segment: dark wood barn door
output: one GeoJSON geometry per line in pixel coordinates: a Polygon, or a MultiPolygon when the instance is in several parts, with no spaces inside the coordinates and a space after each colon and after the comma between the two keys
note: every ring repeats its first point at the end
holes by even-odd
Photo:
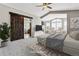
{"type": "Polygon", "coordinates": [[[24,37],[24,17],[20,15],[11,13],[10,15],[11,17],[11,41],[18,40],[19,39],[23,39],[24,37]]]}

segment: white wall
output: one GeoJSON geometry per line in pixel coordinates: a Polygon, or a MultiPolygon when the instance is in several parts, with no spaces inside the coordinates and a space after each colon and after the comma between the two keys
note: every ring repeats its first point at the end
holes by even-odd
{"type": "Polygon", "coordinates": [[[10,24],[10,17],[9,12],[9,8],[7,8],[2,5],[0,5],[0,24],[4,22],[8,22],[6,23],[10,24]]]}
{"type": "Polygon", "coordinates": [[[39,17],[32,15],[27,13],[27,12],[28,11],[24,12],[20,10],[18,10],[14,8],[7,6],[6,6],[2,4],[0,4],[0,24],[4,22],[8,23],[10,26],[10,16],[9,12],[19,13],[20,14],[33,17],[32,22],[32,34],[33,36],[34,32],[35,25],[40,24],[40,23],[39,19],[40,21],[39,17]]]}
{"type": "Polygon", "coordinates": [[[37,25],[41,25],[41,21],[40,18],[36,17],[35,16],[33,21],[32,19],[32,37],[34,37],[35,29],[36,24],[37,25]]]}

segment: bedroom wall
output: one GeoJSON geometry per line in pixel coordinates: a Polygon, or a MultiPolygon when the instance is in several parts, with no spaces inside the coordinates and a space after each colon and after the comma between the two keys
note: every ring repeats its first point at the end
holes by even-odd
{"type": "Polygon", "coordinates": [[[41,24],[39,23],[41,22],[37,20],[40,20],[39,17],[32,15],[26,12],[24,12],[20,10],[14,8],[1,4],[0,5],[0,24],[2,24],[4,22],[8,23],[10,26],[10,16],[9,12],[19,13],[20,14],[33,17],[32,22],[32,36],[33,36],[35,29],[34,31],[35,25],[41,24]]]}
{"type": "Polygon", "coordinates": [[[41,25],[41,21],[39,17],[34,17],[34,20],[32,20],[32,37],[34,37],[35,29],[36,25],[41,25]]]}
{"type": "Polygon", "coordinates": [[[7,22],[10,26],[10,17],[9,12],[9,8],[7,8],[0,4],[0,24],[4,22],[7,22]]]}
{"type": "Polygon", "coordinates": [[[67,10],[65,11],[51,11],[50,14],[57,14],[66,13],[67,15],[67,31],[69,34],[70,30],[70,19],[75,17],[79,17],[79,10],[67,10]]]}

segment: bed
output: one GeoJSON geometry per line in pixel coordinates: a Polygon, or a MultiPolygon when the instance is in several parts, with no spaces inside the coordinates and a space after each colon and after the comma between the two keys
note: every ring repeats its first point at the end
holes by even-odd
{"type": "Polygon", "coordinates": [[[42,45],[53,49],[56,48],[57,49],[58,48],[59,49],[61,46],[63,49],[63,42],[65,38],[65,35],[67,34],[57,33],[51,33],[53,34],[48,34],[42,35],[37,37],[38,43],[42,44],[42,45]],[[59,46],[59,48],[57,47],[59,46]]]}
{"type": "MultiPolygon", "coordinates": [[[[59,36],[59,39],[60,39],[60,37],[62,38],[64,38],[64,41],[61,42],[63,43],[63,52],[74,56],[79,56],[79,30],[78,31],[72,31],[64,36],[64,37],[59,36]]],[[[46,44],[47,44],[46,42],[48,42],[49,44],[48,44],[48,47],[53,48],[53,46],[54,44],[53,43],[54,41],[57,41],[53,38],[51,40],[49,36],[52,34],[44,34],[37,37],[38,43],[42,44],[42,45],[47,46],[46,44]],[[47,38],[49,39],[47,40],[47,38]],[[53,41],[53,39],[55,40],[53,41]],[[49,38],[48,38],[49,37],[49,38]]],[[[57,35],[58,35],[58,33],[55,33],[54,35],[52,35],[53,37],[57,36],[58,37],[57,35]]]]}

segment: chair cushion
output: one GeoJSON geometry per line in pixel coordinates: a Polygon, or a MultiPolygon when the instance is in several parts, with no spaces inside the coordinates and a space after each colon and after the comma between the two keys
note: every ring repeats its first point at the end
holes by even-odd
{"type": "Polygon", "coordinates": [[[79,31],[71,31],[69,35],[70,35],[70,37],[76,40],[79,40],[79,31]]]}

